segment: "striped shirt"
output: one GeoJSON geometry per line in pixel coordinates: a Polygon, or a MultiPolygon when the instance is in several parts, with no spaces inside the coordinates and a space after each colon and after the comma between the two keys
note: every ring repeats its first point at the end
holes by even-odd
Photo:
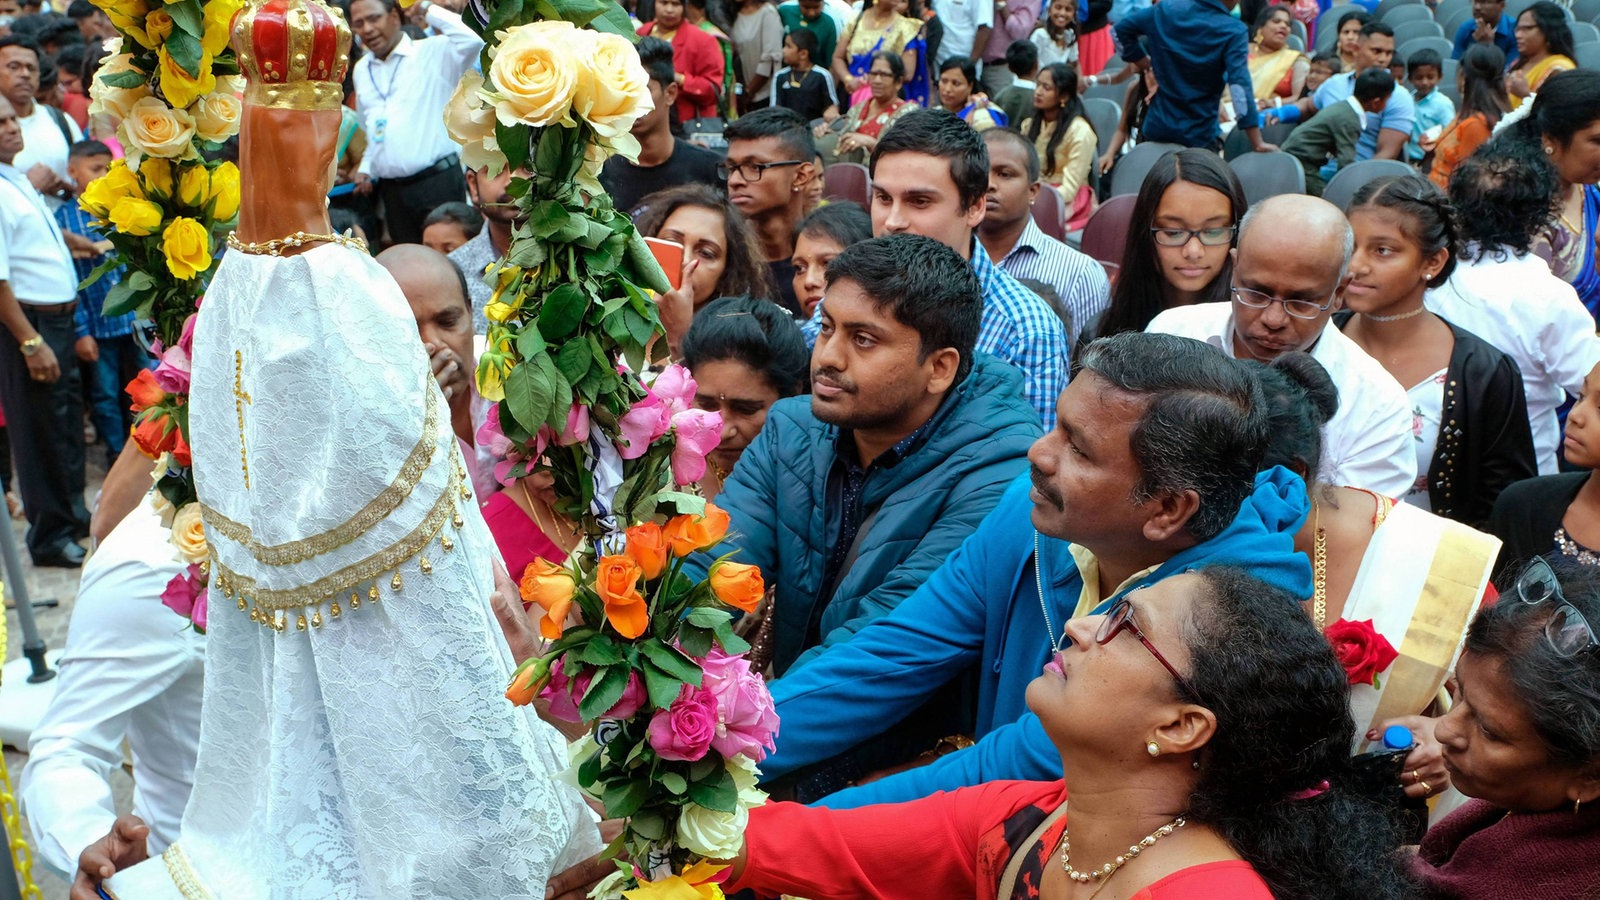
{"type": "MultiPolygon", "coordinates": [[[[1055,426],[1057,401],[1068,380],[1068,341],[1062,321],[1048,303],[993,263],[974,236],[969,258],[983,293],[983,311],[975,350],[995,356],[1017,367],[1024,377],[1024,393],[1027,400],[1040,414],[1047,431],[1055,426]]],[[[808,344],[813,344],[820,329],[824,300],[802,328],[808,344]]]]}
{"type": "Polygon", "coordinates": [[[1068,318],[1066,325],[1068,348],[1075,346],[1083,327],[1094,321],[1108,307],[1110,286],[1105,270],[1096,260],[1045,234],[1029,216],[1017,242],[996,265],[1015,279],[1038,281],[1054,289],[1068,318]]]}
{"type": "MultiPolygon", "coordinates": [[[[75,337],[91,336],[98,339],[131,335],[137,315],[132,312],[110,317],[102,316],[103,303],[110,290],[120,282],[124,271],[122,267],[118,267],[91,284],[78,290],[78,305],[75,311],[75,337]]],[[[95,242],[105,240],[102,232],[92,224],[89,216],[74,202],[66,202],[55,209],[54,216],[62,231],[77,234],[95,242]]],[[[79,283],[106,259],[103,254],[87,259],[74,258],[73,263],[79,283]]]]}

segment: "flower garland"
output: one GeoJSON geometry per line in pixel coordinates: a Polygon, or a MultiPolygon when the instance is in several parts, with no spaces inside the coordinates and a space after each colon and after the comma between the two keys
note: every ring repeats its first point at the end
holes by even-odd
{"type": "Polygon", "coordinates": [[[187,408],[193,319],[213,270],[221,238],[234,224],[240,203],[240,170],[232,163],[206,160],[239,131],[243,83],[228,40],[231,23],[244,0],[93,0],[122,34],[106,46],[110,54],[91,86],[90,116],[114,121],[127,158],[115,161],[106,175],[85,186],[78,203],[107,233],[114,251],[86,280],[87,284],[121,267],[124,277],[107,295],[102,313],[109,316],[133,312],[153,323],[159,362],[154,372],[144,371],[127,387],[137,417],[131,440],[156,461],[154,504],[188,568],[170,582],[161,599],[203,633],[205,626],[206,547],[191,470],[187,408]]]}
{"type": "Polygon", "coordinates": [[[553,476],[557,511],[576,522],[587,540],[564,566],[536,560],[521,575],[520,592],[537,611],[547,650],[519,666],[506,693],[518,705],[543,697],[556,717],[590,724],[589,736],[571,746],[570,781],[627,826],[610,849],[619,869],[590,895],[597,898],[721,897],[726,868],[715,863],[739,851],[749,808],[762,802],[756,765],[774,745],[778,722],[764,682],[743,656],[749,646],[732,632],[732,610],[752,611],[765,591],[759,571],[722,557],[702,581],[685,574],[684,557],[714,549],[727,534],[728,516],[694,492],[722,430],[718,414],[693,408],[695,382],[683,368],[669,365],[648,385],[639,375],[667,352],[651,291],[667,291],[667,280],[627,216],[615,209],[596,177],[608,156],[638,154],[633,122],[653,108],[628,18],[613,0],[470,0],[464,18],[486,41],[480,73],[465,74],[445,111],[446,124],[469,166],[514,172],[508,191],[520,213],[507,256],[484,273],[494,292],[485,313],[491,324],[476,376],[481,395],[496,403],[478,438],[504,458],[495,473],[505,482],[541,471],[553,476]]]}

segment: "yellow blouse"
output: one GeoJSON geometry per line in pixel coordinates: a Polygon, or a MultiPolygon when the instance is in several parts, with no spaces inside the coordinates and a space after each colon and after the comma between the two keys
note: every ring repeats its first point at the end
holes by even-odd
{"type": "MultiPolygon", "coordinates": [[[[1079,189],[1087,183],[1089,169],[1097,154],[1097,136],[1087,120],[1080,116],[1074,118],[1068,126],[1068,130],[1056,149],[1053,161],[1049,156],[1048,147],[1055,128],[1062,127],[1059,118],[1054,126],[1042,127],[1034,145],[1041,159],[1041,181],[1057,186],[1069,206],[1079,189]]],[[[1033,123],[1031,117],[1022,123],[1020,130],[1025,135],[1030,133],[1033,123]]]]}

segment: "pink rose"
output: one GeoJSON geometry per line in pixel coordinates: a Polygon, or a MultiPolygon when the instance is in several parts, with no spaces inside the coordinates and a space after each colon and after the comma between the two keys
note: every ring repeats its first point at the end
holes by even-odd
{"type": "Polygon", "coordinates": [[[161,595],[162,603],[179,615],[192,621],[197,630],[204,631],[206,626],[207,610],[204,584],[198,565],[190,564],[185,571],[171,578],[161,595]]]}
{"type": "Polygon", "coordinates": [[[537,696],[548,701],[551,715],[563,721],[577,723],[581,722],[581,717],[578,713],[577,706],[570,691],[571,681],[565,673],[562,659],[558,658],[549,668],[550,678],[537,696]]]}
{"type": "Polygon", "coordinates": [[[555,444],[562,446],[570,446],[586,442],[589,438],[590,426],[589,407],[575,402],[569,409],[566,425],[561,435],[557,437],[555,444]]]}
{"type": "Polygon", "coordinates": [[[662,759],[684,761],[696,761],[704,757],[718,733],[718,701],[709,691],[686,685],[668,710],[656,711],[648,727],[648,741],[662,759]]]}
{"type": "Polygon", "coordinates": [[[194,325],[197,316],[191,314],[186,320],[179,342],[175,347],[161,349],[158,353],[159,363],[153,374],[157,383],[167,392],[187,394],[190,390],[191,372],[191,361],[190,354],[192,346],[194,325]]]}
{"type": "Polygon", "coordinates": [[[644,455],[652,442],[667,432],[671,426],[671,411],[661,398],[647,390],[645,397],[635,403],[629,411],[620,418],[618,425],[621,441],[618,447],[619,453],[624,460],[636,459],[644,455]]]}
{"type": "Polygon", "coordinates": [[[694,409],[689,409],[674,415],[672,420],[675,436],[674,448],[671,457],[671,464],[674,480],[678,485],[686,485],[698,482],[704,475],[706,468],[706,455],[719,445],[722,432],[722,420],[719,412],[694,409]]]}
{"type": "MultiPolygon", "coordinates": [[[[561,659],[557,659],[550,669],[551,679],[540,692],[539,696],[550,701],[550,714],[562,720],[576,723],[583,722],[577,706],[593,682],[594,670],[584,670],[574,680],[567,677],[561,659]]],[[[632,718],[649,699],[644,683],[637,672],[630,672],[628,683],[620,699],[612,707],[601,714],[598,718],[625,719],[632,718]]]]}
{"type": "Polygon", "coordinates": [[[672,414],[676,414],[692,408],[697,385],[689,370],[681,365],[675,364],[666,367],[650,386],[650,390],[665,403],[672,414]]]}
{"type": "Polygon", "coordinates": [[[703,689],[716,697],[719,711],[719,724],[711,747],[727,759],[742,754],[758,762],[774,749],[779,722],[771,696],[762,677],[751,669],[748,660],[742,656],[729,655],[714,646],[701,664],[704,672],[703,689]]]}

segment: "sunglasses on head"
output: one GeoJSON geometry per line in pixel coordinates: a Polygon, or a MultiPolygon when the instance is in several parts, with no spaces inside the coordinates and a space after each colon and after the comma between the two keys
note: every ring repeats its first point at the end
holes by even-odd
{"type": "Polygon", "coordinates": [[[1537,556],[1518,578],[1515,587],[1516,592],[1523,603],[1536,606],[1553,600],[1558,606],[1545,625],[1544,633],[1552,648],[1560,657],[1568,658],[1600,646],[1600,640],[1582,613],[1565,598],[1555,573],[1546,559],[1537,556]]]}

